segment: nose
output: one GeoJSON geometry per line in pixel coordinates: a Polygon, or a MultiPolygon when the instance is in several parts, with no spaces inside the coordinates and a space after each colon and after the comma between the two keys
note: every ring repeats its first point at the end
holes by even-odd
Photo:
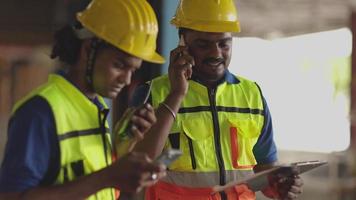
{"type": "Polygon", "coordinates": [[[131,82],[132,75],[132,71],[130,70],[126,70],[121,77],[120,77],[125,84],[125,85],[129,85],[131,82]]]}
{"type": "Polygon", "coordinates": [[[212,45],[211,45],[209,54],[210,52],[210,55],[208,56],[212,57],[216,57],[214,58],[221,57],[222,57],[222,51],[218,44],[214,44],[212,45]]]}

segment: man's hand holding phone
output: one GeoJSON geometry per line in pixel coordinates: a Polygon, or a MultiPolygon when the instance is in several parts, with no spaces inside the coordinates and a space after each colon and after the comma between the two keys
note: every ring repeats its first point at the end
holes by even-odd
{"type": "Polygon", "coordinates": [[[171,92],[184,96],[187,92],[188,88],[188,81],[191,77],[193,72],[192,68],[195,64],[194,59],[189,53],[189,48],[185,44],[185,40],[182,34],[180,37],[180,41],[178,47],[171,51],[170,55],[170,59],[169,72],[168,71],[171,87],[171,92]]]}
{"type": "Polygon", "coordinates": [[[128,108],[119,122],[115,126],[114,131],[115,139],[115,147],[117,155],[120,156],[132,151],[137,142],[143,139],[145,134],[151,127],[156,121],[156,118],[153,107],[149,103],[145,103],[140,105],[140,106],[128,108]]]}
{"type": "Polygon", "coordinates": [[[134,138],[138,141],[142,140],[144,137],[144,135],[151,127],[156,121],[156,118],[153,107],[148,103],[146,103],[136,108],[134,112],[130,122],[132,124],[127,128],[130,128],[129,133],[130,134],[131,133],[134,138]]]}

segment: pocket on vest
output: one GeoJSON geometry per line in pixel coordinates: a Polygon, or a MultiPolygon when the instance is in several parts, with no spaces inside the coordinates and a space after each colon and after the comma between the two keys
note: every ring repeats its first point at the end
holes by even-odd
{"type": "Polygon", "coordinates": [[[229,119],[229,129],[231,148],[231,154],[232,164],[235,169],[251,168],[256,165],[256,161],[253,152],[253,148],[256,143],[261,131],[258,127],[255,121],[251,119],[229,119]]]}
{"type": "Polygon", "coordinates": [[[201,118],[188,118],[190,119],[183,120],[181,124],[180,139],[180,148],[183,152],[183,156],[180,158],[182,165],[184,162],[184,165],[180,167],[185,167],[185,170],[189,169],[194,170],[204,171],[210,169],[215,168],[215,159],[213,135],[213,127],[211,121],[201,118]]]}

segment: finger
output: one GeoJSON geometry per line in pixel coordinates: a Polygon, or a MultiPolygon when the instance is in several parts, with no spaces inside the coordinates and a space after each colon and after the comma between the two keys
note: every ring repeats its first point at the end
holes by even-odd
{"type": "Polygon", "coordinates": [[[295,194],[301,194],[302,192],[302,188],[296,186],[292,186],[289,191],[290,192],[291,192],[295,194]]]}
{"type": "Polygon", "coordinates": [[[138,187],[137,188],[134,192],[134,193],[138,193],[145,187],[140,186],[138,187]]]}
{"type": "Polygon", "coordinates": [[[147,113],[147,108],[146,110],[145,106],[142,107],[136,111],[135,115],[144,115],[145,113],[146,111],[147,113]]]}
{"type": "Polygon", "coordinates": [[[148,109],[147,110],[146,106],[136,114],[139,115],[135,117],[140,117],[144,119],[150,123],[150,126],[154,123],[156,122],[156,117],[153,109],[152,106],[148,105],[151,107],[148,109]]]}
{"type": "Polygon", "coordinates": [[[190,62],[192,65],[193,66],[195,66],[195,61],[194,57],[190,56],[191,57],[190,62]]]}
{"type": "Polygon", "coordinates": [[[122,117],[123,118],[129,117],[129,116],[133,115],[133,113],[137,110],[133,107],[130,107],[126,109],[122,117]]]}
{"type": "Polygon", "coordinates": [[[148,187],[153,185],[157,183],[158,181],[158,179],[153,180],[149,179],[146,180],[142,182],[141,183],[142,187],[148,187]]]}
{"type": "Polygon", "coordinates": [[[144,156],[142,160],[146,166],[147,165],[153,165],[152,162],[153,164],[153,160],[146,154],[143,154],[144,156]]]}
{"type": "Polygon", "coordinates": [[[166,171],[162,171],[157,173],[158,177],[158,179],[160,179],[166,176],[167,174],[167,172],[166,171]]]}
{"type": "Polygon", "coordinates": [[[183,57],[187,63],[190,63],[193,67],[195,64],[195,63],[194,59],[191,55],[187,54],[188,55],[183,55],[183,57]]]}
{"type": "Polygon", "coordinates": [[[182,66],[186,64],[186,63],[190,63],[191,65],[192,60],[191,56],[187,55],[183,55],[179,57],[174,63],[175,65],[182,66]]]}
{"type": "Polygon", "coordinates": [[[135,139],[132,140],[129,145],[127,149],[127,153],[128,152],[134,151],[133,150],[136,145],[139,140],[140,142],[140,139],[137,139],[136,135],[135,137],[134,135],[135,139]]]}
{"type": "Polygon", "coordinates": [[[193,72],[192,67],[191,67],[187,69],[186,73],[186,77],[187,79],[191,79],[193,72]]]}
{"type": "Polygon", "coordinates": [[[178,46],[177,48],[173,49],[170,53],[171,62],[172,61],[176,61],[183,53],[181,52],[185,49],[187,49],[187,47],[183,46],[178,46]]]}
{"type": "Polygon", "coordinates": [[[304,185],[304,183],[303,179],[302,179],[298,176],[297,175],[294,179],[294,184],[295,186],[299,186],[300,187],[304,185]]]}
{"type": "Polygon", "coordinates": [[[136,140],[141,141],[144,137],[144,135],[134,124],[131,128],[131,132],[135,138],[136,140]]]}
{"type": "Polygon", "coordinates": [[[145,106],[145,107],[150,113],[151,111],[154,112],[154,109],[150,103],[146,103],[145,106]]]}
{"type": "Polygon", "coordinates": [[[145,132],[152,126],[152,123],[147,120],[146,118],[135,115],[132,119],[132,124],[138,128],[139,130],[140,131],[144,133],[145,132]]]}
{"type": "Polygon", "coordinates": [[[152,173],[147,171],[141,174],[141,182],[143,182],[147,180],[151,180],[152,178],[152,173]]]}
{"type": "Polygon", "coordinates": [[[184,74],[186,79],[190,79],[192,75],[192,65],[190,63],[186,63],[188,64],[185,64],[184,74]]]}
{"type": "Polygon", "coordinates": [[[145,173],[145,175],[141,178],[143,178],[141,184],[143,186],[147,186],[153,184],[157,181],[165,176],[166,176],[166,171],[162,171],[164,172],[157,172],[145,173]]]}
{"type": "Polygon", "coordinates": [[[147,121],[148,121],[147,117],[148,119],[148,113],[149,111],[144,107],[138,111],[135,115],[136,118],[142,118],[146,120],[147,121]]]}
{"type": "Polygon", "coordinates": [[[174,49],[170,51],[170,55],[172,56],[173,54],[173,56],[179,53],[181,53],[184,49],[188,49],[187,48],[186,46],[179,46],[174,49]]]}
{"type": "Polygon", "coordinates": [[[166,175],[165,171],[160,173],[150,173],[150,175],[143,179],[141,179],[140,183],[140,187],[146,187],[156,184],[158,181],[160,179],[166,175]]]}
{"type": "Polygon", "coordinates": [[[298,195],[291,192],[288,192],[287,195],[286,199],[289,199],[287,200],[291,199],[295,199],[299,196],[298,195]]]}
{"type": "Polygon", "coordinates": [[[185,58],[187,62],[191,63],[194,67],[195,63],[194,57],[191,56],[188,52],[188,50],[183,50],[185,51],[182,51],[185,58]]]}
{"type": "Polygon", "coordinates": [[[137,189],[143,188],[154,184],[157,182],[161,175],[161,174],[155,172],[151,172],[145,171],[139,170],[141,171],[137,171],[139,174],[139,178],[137,184],[137,189]]]}
{"type": "Polygon", "coordinates": [[[145,118],[151,125],[151,126],[155,123],[156,123],[157,120],[154,110],[147,110],[146,114],[146,118],[145,118]]]}

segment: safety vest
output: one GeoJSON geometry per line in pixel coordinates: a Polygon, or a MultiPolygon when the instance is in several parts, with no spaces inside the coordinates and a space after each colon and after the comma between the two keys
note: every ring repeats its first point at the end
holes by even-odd
{"type": "MultiPolygon", "coordinates": [[[[209,89],[196,81],[190,80],[188,92],[183,101],[180,108],[175,121],[172,126],[167,143],[166,148],[179,148],[184,154],[170,166],[167,176],[161,183],[154,186],[155,190],[151,188],[148,190],[154,193],[163,188],[158,186],[161,184],[178,187],[175,194],[169,193],[174,196],[179,191],[189,195],[190,193],[186,188],[198,188],[203,189],[211,187],[215,185],[224,185],[228,182],[234,180],[239,180],[253,173],[253,167],[257,164],[253,152],[253,148],[258,139],[264,124],[264,112],[262,96],[258,87],[255,83],[243,78],[238,77],[239,83],[231,83],[225,82],[219,85],[214,89],[209,89]]],[[[169,78],[165,75],[155,79],[152,82],[152,105],[157,108],[162,101],[164,101],[170,90],[169,78]]],[[[247,199],[255,199],[254,193],[246,188],[245,194],[249,194],[247,199]]],[[[157,198],[150,199],[168,199],[169,195],[165,197],[155,194],[157,198]]],[[[240,189],[240,196],[244,196],[240,189]]],[[[170,194],[166,191],[160,193],[170,194]]]]}
{"type": "MultiPolygon", "coordinates": [[[[13,112],[21,106],[25,102],[32,97],[36,95],[40,96],[47,100],[53,112],[60,150],[60,171],[54,184],[61,184],[72,181],[81,176],[87,175],[106,167],[112,163],[111,144],[110,135],[106,118],[106,113],[99,111],[98,107],[94,104],[81,92],[63,77],[59,75],[50,75],[48,82],[37,89],[15,105],[13,112]]],[[[92,200],[115,200],[115,189],[104,189],[92,195],[87,199],[92,200]]],[[[101,97],[99,97],[100,102],[106,107],[105,103],[101,97]]]]}

